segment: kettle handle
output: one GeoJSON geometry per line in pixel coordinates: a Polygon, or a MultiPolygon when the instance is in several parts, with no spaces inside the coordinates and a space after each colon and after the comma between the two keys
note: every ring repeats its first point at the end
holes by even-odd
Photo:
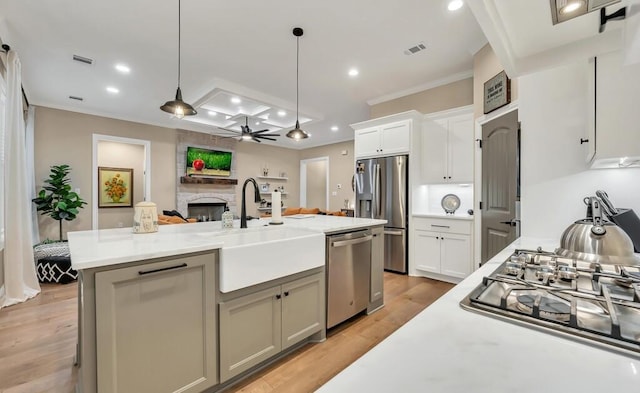
{"type": "Polygon", "coordinates": [[[592,213],[593,225],[590,231],[595,235],[600,236],[605,234],[606,230],[603,224],[602,219],[601,202],[598,197],[589,197],[589,200],[592,213]]]}

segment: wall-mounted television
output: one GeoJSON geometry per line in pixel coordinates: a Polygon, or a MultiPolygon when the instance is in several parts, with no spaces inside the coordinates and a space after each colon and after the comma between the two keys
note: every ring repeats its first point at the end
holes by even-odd
{"type": "Polygon", "coordinates": [[[207,149],[203,148],[189,147],[187,148],[186,167],[187,167],[186,174],[189,176],[231,176],[231,170],[232,152],[207,149]]]}

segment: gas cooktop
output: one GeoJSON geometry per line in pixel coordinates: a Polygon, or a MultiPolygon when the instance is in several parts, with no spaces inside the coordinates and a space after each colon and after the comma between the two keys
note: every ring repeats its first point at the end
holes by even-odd
{"type": "Polygon", "coordinates": [[[603,264],[572,259],[539,249],[537,250],[517,250],[466,297],[460,303],[463,308],[533,327],[537,327],[584,340],[590,343],[640,358],[640,267],[603,264]]]}

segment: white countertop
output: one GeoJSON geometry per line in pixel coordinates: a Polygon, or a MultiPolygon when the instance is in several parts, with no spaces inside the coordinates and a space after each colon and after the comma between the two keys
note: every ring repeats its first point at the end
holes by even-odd
{"type": "Polygon", "coordinates": [[[604,392],[612,390],[620,392],[636,392],[640,390],[640,360],[557,335],[462,309],[458,303],[480,283],[483,276],[491,274],[516,248],[536,249],[539,245],[546,250],[553,250],[559,245],[557,241],[527,238],[520,238],[430,306],[320,388],[317,392],[475,392],[604,392]]]}
{"type": "MultiPolygon", "coordinates": [[[[69,232],[68,236],[73,269],[79,270],[148,259],[223,248],[225,245],[229,248],[243,242],[243,236],[227,236],[233,231],[239,233],[240,220],[235,220],[233,230],[222,230],[221,221],[170,225],[161,225],[157,233],[133,234],[131,228],[123,228],[69,232]]],[[[333,216],[314,215],[313,217],[299,219],[283,217],[284,225],[268,226],[270,218],[248,221],[249,228],[265,226],[269,228],[296,228],[327,233],[351,230],[385,224],[386,220],[380,220],[333,216]]]]}
{"type": "Polygon", "coordinates": [[[470,221],[474,219],[474,215],[470,215],[465,212],[456,213],[452,214],[447,214],[444,212],[425,212],[423,213],[413,213],[412,215],[413,217],[434,218],[441,218],[461,220],[468,220],[470,221]]]}

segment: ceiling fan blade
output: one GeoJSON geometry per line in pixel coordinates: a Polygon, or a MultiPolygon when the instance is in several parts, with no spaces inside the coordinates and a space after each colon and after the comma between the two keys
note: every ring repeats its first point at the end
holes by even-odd
{"type": "Polygon", "coordinates": [[[264,140],[278,141],[274,138],[273,138],[262,136],[257,136],[253,139],[257,138],[266,139],[264,140]]]}
{"type": "Polygon", "coordinates": [[[252,131],[253,134],[258,134],[263,133],[269,131],[269,129],[265,129],[257,131],[252,131]]]}
{"type": "Polygon", "coordinates": [[[241,134],[241,132],[236,130],[229,129],[221,127],[217,127],[218,129],[229,132],[236,134],[241,134]]]}
{"type": "Polygon", "coordinates": [[[252,137],[252,140],[256,142],[261,143],[261,141],[255,137],[252,137]]]}

